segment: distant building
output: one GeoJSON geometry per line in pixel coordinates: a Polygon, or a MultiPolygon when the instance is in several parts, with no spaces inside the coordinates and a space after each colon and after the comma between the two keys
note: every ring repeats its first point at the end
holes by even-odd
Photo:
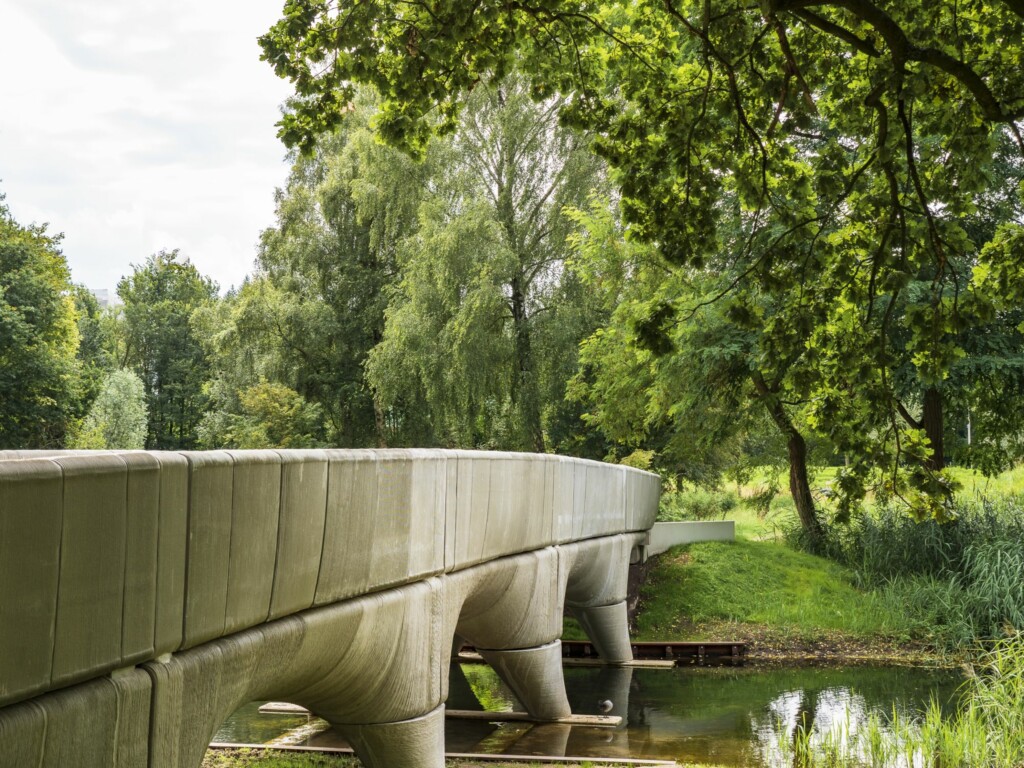
{"type": "Polygon", "coordinates": [[[103,309],[111,306],[117,306],[121,304],[120,300],[116,293],[112,293],[109,289],[103,288],[105,289],[89,289],[92,294],[103,309]]]}

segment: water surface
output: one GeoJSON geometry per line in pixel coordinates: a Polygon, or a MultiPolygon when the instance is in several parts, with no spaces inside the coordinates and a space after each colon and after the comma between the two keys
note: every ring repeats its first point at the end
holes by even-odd
{"type": "MultiPolygon", "coordinates": [[[[552,724],[494,723],[449,719],[445,725],[448,752],[595,757],[646,757],[767,768],[791,764],[784,748],[802,726],[815,738],[840,727],[855,730],[873,714],[886,723],[896,714],[904,720],[922,712],[933,698],[950,713],[954,710],[961,679],[956,672],[903,667],[792,668],[697,668],[651,669],[565,668],[566,688],[574,713],[599,714],[600,701],[612,701],[612,713],[625,718],[622,727],[605,728],[552,724]]],[[[454,667],[448,707],[455,709],[520,709],[514,697],[488,666],[454,667]]],[[[214,740],[263,743],[307,722],[305,717],[257,715],[253,704],[233,715],[214,740]]],[[[346,746],[342,736],[328,729],[297,742],[317,746],[346,746]]]]}

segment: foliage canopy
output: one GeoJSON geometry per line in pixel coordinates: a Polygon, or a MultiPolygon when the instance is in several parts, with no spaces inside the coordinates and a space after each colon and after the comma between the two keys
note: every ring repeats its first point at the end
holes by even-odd
{"type": "Polygon", "coordinates": [[[728,323],[757,333],[758,343],[749,360],[765,401],[800,406],[808,424],[854,460],[836,488],[845,499],[862,496],[871,475],[881,491],[903,497],[918,513],[942,516],[948,494],[942,446],[950,371],[967,353],[964,332],[997,318],[1021,298],[1024,234],[1017,219],[986,233],[969,224],[982,216],[998,177],[1000,152],[1019,159],[1024,151],[1024,4],[1016,0],[924,4],[907,0],[643,0],[594,4],[571,0],[512,3],[458,0],[340,4],[330,0],[290,0],[281,19],[261,40],[266,60],[297,87],[298,107],[282,121],[281,138],[304,149],[342,118],[357,83],[371,83],[385,99],[376,128],[386,140],[420,154],[431,133],[453,130],[466,92],[517,67],[527,73],[536,99],[563,96],[562,121],[593,133],[595,149],[614,167],[631,238],[652,244],[671,273],[709,273],[726,278],[710,293],[659,294],[632,323],[635,340],[653,352],[671,352],[675,325],[693,317],[706,302],[721,303],[728,323]]]}
{"type": "Polygon", "coordinates": [[[67,262],[59,249],[60,236],[48,235],[45,225],[22,226],[15,221],[0,194],[0,404],[0,447],[23,448],[51,448],[60,446],[75,414],[80,384],[80,371],[76,357],[80,339],[67,262]]]}
{"type": "Polygon", "coordinates": [[[217,286],[175,250],[155,253],[120,281],[117,290],[124,303],[123,312],[124,347],[122,364],[135,370],[141,379],[145,390],[148,413],[147,449],[188,449],[196,447],[198,426],[206,405],[203,385],[208,374],[208,364],[200,342],[191,324],[192,312],[217,298],[217,286]]]}

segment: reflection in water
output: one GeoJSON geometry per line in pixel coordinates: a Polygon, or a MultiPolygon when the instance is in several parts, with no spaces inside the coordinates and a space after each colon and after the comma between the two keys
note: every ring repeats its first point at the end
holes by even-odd
{"type": "MultiPolygon", "coordinates": [[[[855,759],[859,764],[892,768],[913,768],[924,764],[923,755],[906,740],[916,727],[912,724],[921,717],[930,701],[894,698],[890,709],[885,712],[864,696],[848,688],[828,688],[813,694],[803,690],[785,692],[769,704],[768,713],[752,717],[751,725],[759,756],[759,766],[785,766],[798,764],[796,758],[801,751],[806,750],[820,755],[845,755],[844,765],[855,759]]],[[[941,684],[931,697],[948,718],[955,708],[955,691],[940,692],[947,687],[941,684]]]]}
{"type": "Polygon", "coordinates": [[[274,739],[291,730],[308,724],[315,717],[304,714],[261,714],[257,711],[262,702],[251,702],[238,710],[222,725],[213,738],[213,742],[262,744],[274,739]]]}
{"type": "MultiPolygon", "coordinates": [[[[612,701],[611,714],[623,716],[624,724],[617,728],[484,722],[449,719],[445,727],[448,751],[499,754],[541,754],[586,757],[650,757],[733,766],[792,766],[794,745],[806,735],[811,745],[850,739],[870,721],[884,731],[894,715],[904,721],[923,711],[933,697],[950,713],[960,679],[952,672],[904,668],[781,669],[707,668],[646,669],[586,667],[565,669],[567,691],[574,713],[601,714],[600,701],[612,701]]],[[[512,694],[487,666],[453,667],[449,709],[521,709],[512,694]]],[[[245,738],[245,724],[253,720],[250,709],[238,714],[217,734],[217,740],[265,742],[266,726],[259,737],[245,738]]],[[[345,742],[330,729],[309,738],[305,744],[340,747],[345,742]]]]}

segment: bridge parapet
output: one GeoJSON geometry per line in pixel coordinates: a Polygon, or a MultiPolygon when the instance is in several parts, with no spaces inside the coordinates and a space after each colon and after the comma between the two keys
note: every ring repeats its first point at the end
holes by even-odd
{"type": "MultiPolygon", "coordinates": [[[[469,594],[499,594],[491,562],[537,552],[545,564],[538,572],[545,585],[533,587],[545,616],[539,636],[550,634],[552,589],[573,608],[584,611],[600,603],[619,602],[621,575],[599,585],[597,575],[624,572],[625,566],[594,570],[593,559],[630,549],[633,538],[608,539],[645,531],[653,524],[660,487],[656,476],[619,466],[549,455],[432,450],[316,450],[308,451],[124,452],[0,452],[0,765],[58,765],[50,759],[16,763],[2,736],[26,710],[10,706],[50,691],[73,687],[61,701],[98,696],[117,712],[143,698],[160,711],[161,668],[147,664],[228,638],[245,645],[259,627],[297,615],[315,623],[316,610],[465,571],[473,573],[444,626],[453,634],[469,594]],[[594,539],[593,554],[587,566],[576,543],[594,539]]],[[[508,628],[510,643],[491,642],[496,649],[513,648],[529,621],[520,615],[508,628]]],[[[158,765],[152,743],[144,761],[95,762],[99,765],[158,765]]],[[[464,618],[467,631],[483,631],[464,618]]]]}

